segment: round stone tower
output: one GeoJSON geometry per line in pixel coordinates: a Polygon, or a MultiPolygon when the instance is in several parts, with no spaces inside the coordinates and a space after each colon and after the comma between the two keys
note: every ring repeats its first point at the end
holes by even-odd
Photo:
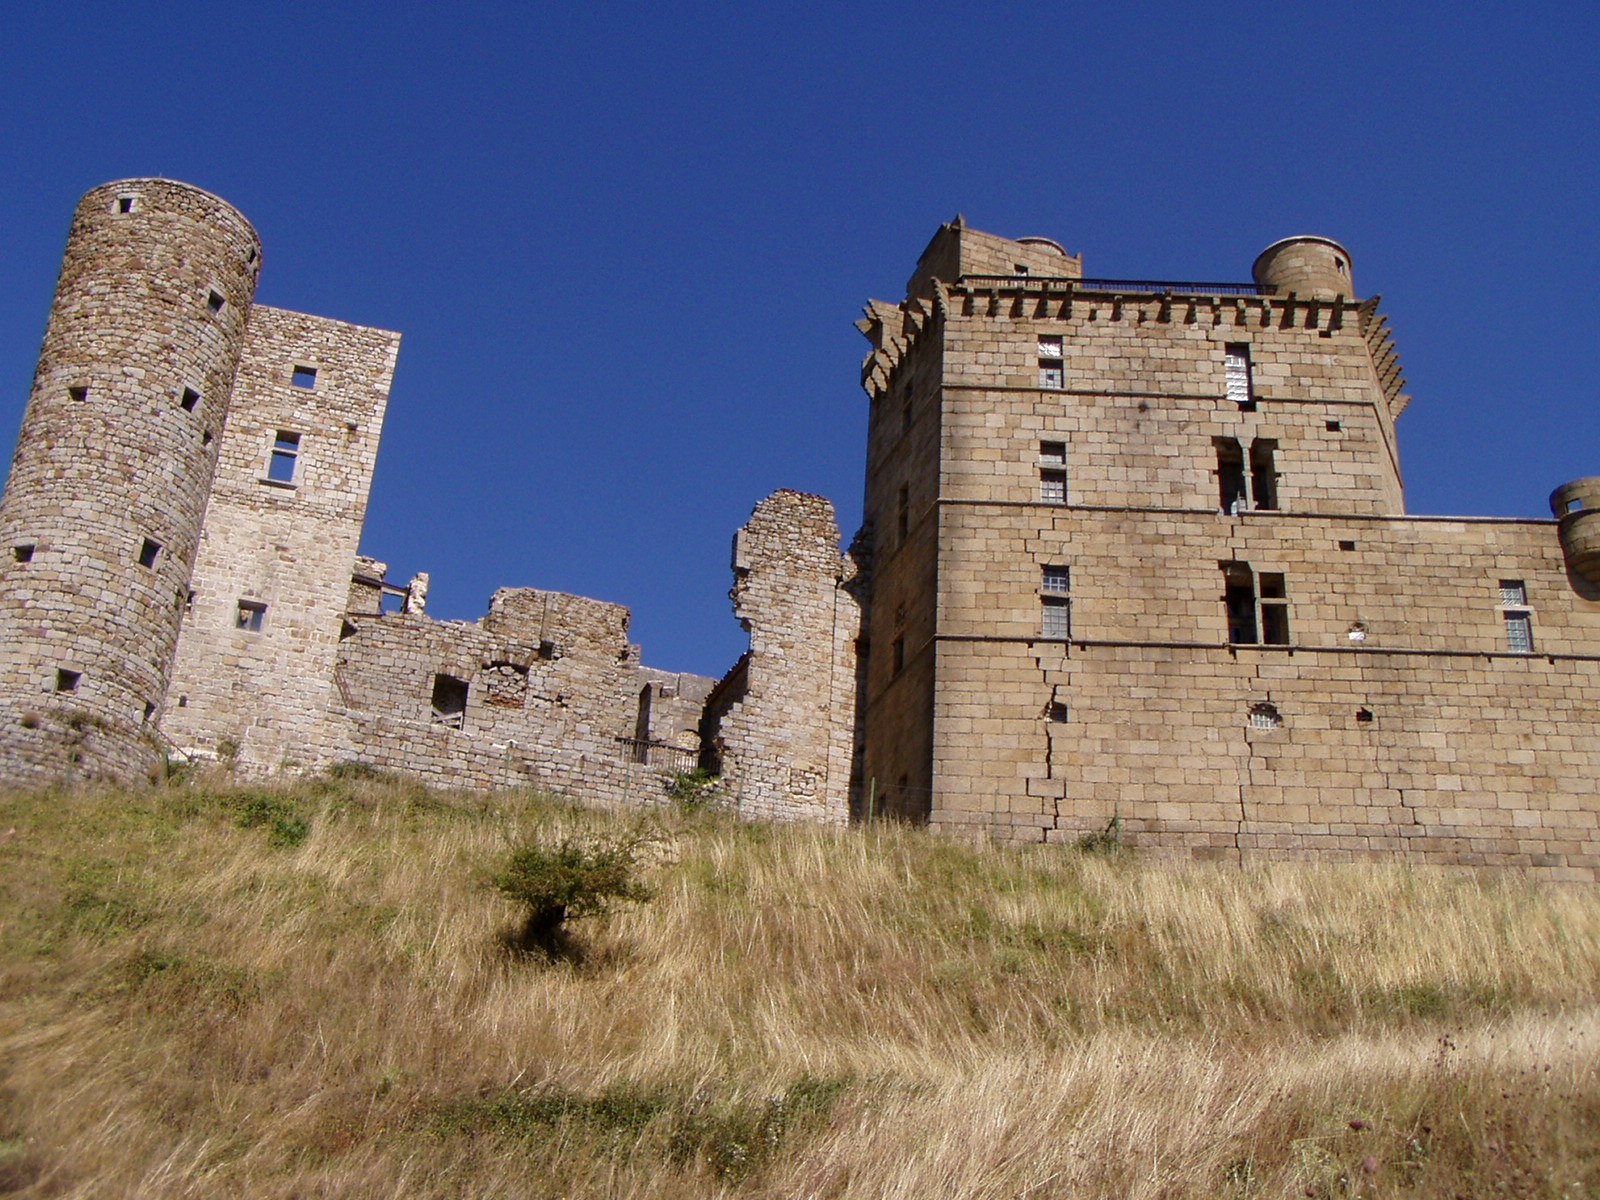
{"type": "Polygon", "coordinates": [[[246,218],[216,196],[174,180],[135,179],[106,184],[85,194],[76,209],[29,402],[0,510],[0,778],[16,783],[64,778],[136,780],[150,773],[162,757],[154,727],[165,695],[235,370],[239,360],[261,260],[260,240],[246,218]]]}
{"type": "Polygon", "coordinates": [[[1341,295],[1347,299],[1354,298],[1351,258],[1347,250],[1335,241],[1321,236],[1297,236],[1274,242],[1257,257],[1251,271],[1258,286],[1275,286],[1280,296],[1292,291],[1302,298],[1331,299],[1341,295]]]}
{"type": "Polygon", "coordinates": [[[1565,559],[1571,572],[1600,590],[1600,477],[1586,477],[1562,485],[1551,494],[1550,503],[1558,523],[1559,537],[1565,559]]]}

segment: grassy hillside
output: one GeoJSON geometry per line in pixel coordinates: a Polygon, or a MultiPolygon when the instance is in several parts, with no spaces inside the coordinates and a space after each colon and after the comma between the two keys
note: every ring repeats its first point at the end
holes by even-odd
{"type": "Polygon", "coordinates": [[[1056,848],[1021,851],[965,846],[896,827],[834,833],[733,824],[714,815],[615,816],[578,811],[523,794],[457,798],[381,780],[329,780],[271,792],[203,782],[138,794],[14,795],[0,799],[0,1194],[97,1197],[899,1197],[1600,1196],[1600,898],[1593,889],[1396,866],[1175,866],[1056,848]],[[486,883],[519,843],[652,833],[641,874],[657,898],[602,922],[577,924],[578,952],[550,962],[507,947],[517,910],[486,883]]]}

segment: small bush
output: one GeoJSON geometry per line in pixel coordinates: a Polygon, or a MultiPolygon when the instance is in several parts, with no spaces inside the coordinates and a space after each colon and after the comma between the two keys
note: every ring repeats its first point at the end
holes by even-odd
{"type": "Polygon", "coordinates": [[[296,847],[305,841],[311,830],[311,823],[299,810],[295,802],[283,795],[264,791],[243,791],[227,797],[225,803],[239,828],[264,828],[268,830],[268,842],[275,847],[296,847]]]}
{"type": "Polygon", "coordinates": [[[707,769],[698,767],[691,770],[676,771],[664,780],[664,790],[669,799],[685,810],[696,811],[717,806],[723,798],[720,788],[720,777],[707,769]]]}
{"type": "Polygon", "coordinates": [[[526,918],[521,938],[524,948],[558,951],[565,922],[584,917],[606,915],[618,903],[642,903],[652,898],[653,892],[634,876],[642,838],[623,839],[600,839],[585,841],[566,839],[554,846],[530,844],[513,851],[504,869],[493,878],[493,885],[506,897],[526,907],[526,918]]]}
{"type": "Polygon", "coordinates": [[[1086,853],[1098,854],[1108,857],[1120,857],[1128,853],[1129,849],[1122,839],[1120,816],[1114,815],[1104,829],[1083,835],[1078,841],[1079,849],[1086,853]]]}

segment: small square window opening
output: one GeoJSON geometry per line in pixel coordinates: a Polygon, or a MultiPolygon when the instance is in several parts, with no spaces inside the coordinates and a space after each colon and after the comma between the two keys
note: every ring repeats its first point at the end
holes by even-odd
{"type": "Polygon", "coordinates": [[[236,630],[258,633],[262,631],[267,605],[259,602],[244,600],[240,600],[237,607],[236,630]]]}
{"type": "Polygon", "coordinates": [[[143,538],[137,562],[143,567],[154,568],[161,550],[160,544],[148,538],[143,538]]]}
{"type": "Polygon", "coordinates": [[[26,543],[13,546],[12,553],[13,559],[18,563],[27,563],[32,560],[35,550],[35,544],[26,543]]]}
{"type": "Polygon", "coordinates": [[[1069,567],[1057,565],[1047,565],[1042,568],[1041,589],[1044,593],[1054,595],[1066,595],[1069,591],[1069,567]]]}
{"type": "Polygon", "coordinates": [[[207,300],[207,307],[210,312],[214,314],[220,313],[225,305],[225,298],[219,293],[213,290],[209,292],[207,300]]]}
{"type": "Polygon", "coordinates": [[[268,479],[274,482],[290,484],[297,482],[298,464],[301,438],[300,434],[288,431],[277,431],[268,466],[268,479]]]}
{"type": "Polygon", "coordinates": [[[1355,540],[1341,540],[1337,543],[1340,551],[1355,551],[1357,547],[1355,540]]]}
{"type": "Polygon", "coordinates": [[[468,701],[469,685],[467,681],[443,673],[434,675],[431,703],[433,723],[460,729],[464,727],[464,720],[468,701]]]}
{"type": "Polygon", "coordinates": [[[61,668],[56,671],[55,685],[54,690],[60,693],[68,693],[77,691],[81,678],[81,672],[61,668]]]}
{"type": "Polygon", "coordinates": [[[193,412],[198,404],[200,397],[199,392],[192,388],[186,387],[181,391],[180,406],[184,411],[193,412]]]}
{"type": "Polygon", "coordinates": [[[132,196],[120,196],[116,198],[114,209],[117,214],[128,214],[134,211],[135,198],[132,196]]]}
{"type": "Polygon", "coordinates": [[[291,379],[292,386],[304,389],[314,389],[317,381],[317,369],[313,367],[296,365],[293,369],[291,379]]]}
{"type": "Polygon", "coordinates": [[[1501,606],[1522,606],[1527,604],[1527,594],[1525,582],[1521,580],[1507,580],[1503,579],[1499,581],[1500,602],[1501,606]]]}
{"type": "Polygon", "coordinates": [[[1069,706],[1064,702],[1051,701],[1046,707],[1046,719],[1053,723],[1064,723],[1070,720],[1069,706]]]}
{"type": "Polygon", "coordinates": [[[1567,501],[1565,512],[1569,514],[1579,512],[1585,510],[1585,501],[1581,498],[1575,497],[1567,501]]]}
{"type": "Polygon", "coordinates": [[[1040,471],[1040,501],[1049,504],[1065,504],[1067,495],[1066,486],[1066,471],[1046,469],[1040,471]]]}
{"type": "Polygon", "coordinates": [[[68,388],[69,398],[74,401],[85,401],[88,397],[88,390],[87,386],[73,386],[68,388]]]}
{"type": "Polygon", "coordinates": [[[1325,427],[1328,432],[1338,432],[1342,430],[1342,423],[1338,420],[1329,420],[1325,422],[1325,427]]]}
{"type": "Polygon", "coordinates": [[[1039,446],[1039,459],[1042,464],[1064,467],[1066,463],[1066,443],[1057,441],[1040,441],[1039,446]]]}

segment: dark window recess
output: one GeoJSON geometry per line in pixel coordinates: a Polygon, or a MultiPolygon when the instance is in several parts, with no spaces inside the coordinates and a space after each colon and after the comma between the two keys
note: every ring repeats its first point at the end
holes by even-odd
{"type": "Polygon", "coordinates": [[[61,693],[75,692],[78,688],[82,676],[80,672],[61,668],[56,671],[55,686],[55,691],[61,693]]]}
{"type": "Polygon", "coordinates": [[[200,397],[199,393],[195,389],[186,387],[182,391],[180,399],[180,406],[184,411],[193,412],[198,404],[200,397]]]}
{"type": "Polygon", "coordinates": [[[225,298],[219,293],[213,290],[209,292],[207,300],[207,309],[214,314],[220,313],[225,305],[225,298]]]}
{"type": "Polygon", "coordinates": [[[1214,438],[1217,457],[1217,472],[1221,510],[1225,514],[1236,514],[1247,506],[1246,481],[1242,448],[1235,438],[1214,438]]]}
{"type": "Polygon", "coordinates": [[[1290,642],[1285,579],[1281,573],[1261,573],[1260,580],[1262,640],[1265,644],[1286,645],[1290,642]]]}
{"type": "Polygon", "coordinates": [[[445,674],[435,674],[431,699],[432,723],[445,725],[458,729],[463,728],[469,690],[467,681],[445,674]]]}
{"type": "Polygon", "coordinates": [[[1337,543],[1340,551],[1352,551],[1356,550],[1358,544],[1353,540],[1341,540],[1337,543]]]}
{"type": "Polygon", "coordinates": [[[1338,420],[1329,420],[1325,422],[1326,431],[1331,432],[1339,432],[1342,428],[1342,423],[1338,420]]]}
{"type": "Polygon", "coordinates": [[[1046,707],[1046,718],[1053,723],[1065,723],[1070,719],[1069,706],[1065,703],[1051,700],[1046,707]]]}
{"type": "Polygon", "coordinates": [[[903,406],[901,412],[901,430],[902,434],[909,432],[913,422],[913,411],[911,402],[908,399],[903,406]]]}
{"type": "Polygon", "coordinates": [[[897,506],[897,543],[902,544],[907,540],[909,525],[909,485],[902,485],[898,491],[897,506]]]}
{"type": "Polygon", "coordinates": [[[134,209],[134,197],[130,196],[119,196],[115,203],[115,211],[120,214],[130,214],[134,209]]]}
{"type": "Polygon", "coordinates": [[[904,637],[896,637],[893,642],[891,649],[893,674],[898,675],[904,669],[905,659],[904,637]]]}
{"type": "Polygon", "coordinates": [[[1275,455],[1278,444],[1275,439],[1257,438],[1252,443],[1250,457],[1252,490],[1255,508],[1259,510],[1276,510],[1279,506],[1277,496],[1277,475],[1275,467],[1275,455]]]}
{"type": "Polygon", "coordinates": [[[241,600],[237,604],[236,625],[237,630],[251,632],[262,632],[267,605],[260,602],[241,600]]]}
{"type": "Polygon", "coordinates": [[[204,431],[202,435],[202,442],[203,446],[209,446],[213,440],[213,434],[209,431],[204,431]]]}
{"type": "Polygon", "coordinates": [[[343,641],[354,635],[357,631],[357,627],[347,620],[342,620],[339,635],[339,640],[343,641]]]}
{"type": "Polygon", "coordinates": [[[300,434],[287,431],[279,431],[276,435],[268,466],[268,478],[274,482],[295,483],[300,449],[300,434]]]}
{"type": "Polygon", "coordinates": [[[554,642],[549,640],[541,640],[538,647],[538,654],[541,659],[546,660],[553,660],[559,658],[559,653],[558,648],[554,642]]]}
{"type": "Polygon", "coordinates": [[[161,545],[146,537],[142,542],[138,560],[141,567],[154,568],[161,550],[161,545]]]}
{"type": "Polygon", "coordinates": [[[1368,708],[1362,707],[1357,710],[1356,716],[1356,720],[1361,723],[1370,723],[1374,721],[1374,713],[1368,708]]]}
{"type": "Polygon", "coordinates": [[[1228,641],[1233,644],[1256,644],[1258,640],[1256,617],[1256,600],[1253,576],[1248,564],[1230,563],[1222,566],[1225,578],[1224,600],[1228,622],[1228,641]]]}
{"type": "Polygon", "coordinates": [[[85,401],[88,397],[88,390],[87,386],[73,386],[68,388],[69,397],[74,401],[85,401]]]}
{"type": "Polygon", "coordinates": [[[196,594],[194,590],[187,590],[180,597],[185,613],[192,613],[196,594]]]}
{"type": "Polygon", "coordinates": [[[304,389],[314,389],[317,381],[317,369],[313,367],[301,366],[295,366],[292,371],[291,382],[292,386],[304,389]]]}
{"type": "Polygon", "coordinates": [[[155,710],[155,705],[149,702],[145,702],[143,710],[143,722],[148,723],[155,710]]]}
{"type": "Polygon", "coordinates": [[[184,694],[179,696],[177,706],[181,708],[187,707],[189,703],[188,695],[184,694]]]}
{"type": "Polygon", "coordinates": [[[29,563],[33,558],[36,548],[34,544],[25,543],[16,545],[12,548],[12,555],[15,562],[20,563],[29,563]]]}

